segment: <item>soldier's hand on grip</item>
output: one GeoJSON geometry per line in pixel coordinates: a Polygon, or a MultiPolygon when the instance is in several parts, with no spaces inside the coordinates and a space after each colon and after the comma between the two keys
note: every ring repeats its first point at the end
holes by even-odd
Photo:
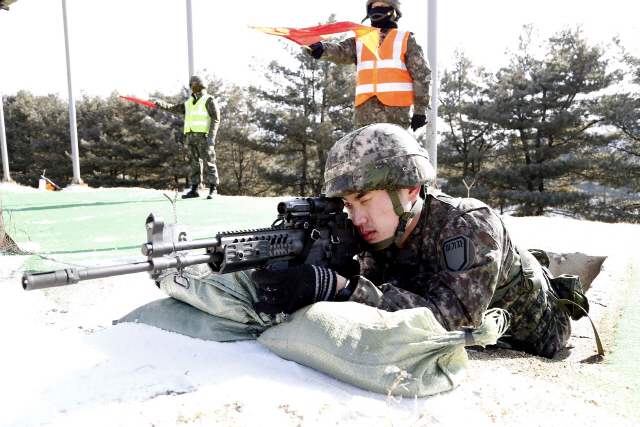
{"type": "Polygon", "coordinates": [[[253,306],[256,311],[271,314],[276,314],[281,312],[290,313],[316,302],[331,300],[336,293],[337,275],[333,270],[308,264],[301,264],[290,268],[281,270],[255,270],[250,277],[258,284],[257,292],[258,302],[253,306]]]}

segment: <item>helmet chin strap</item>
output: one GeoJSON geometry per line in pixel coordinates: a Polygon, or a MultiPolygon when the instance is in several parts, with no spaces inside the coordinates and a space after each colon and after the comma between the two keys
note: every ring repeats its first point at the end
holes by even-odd
{"type": "Polygon", "coordinates": [[[394,211],[399,217],[399,223],[397,227],[395,235],[379,242],[374,243],[370,245],[373,250],[376,251],[383,249],[393,244],[399,243],[404,235],[406,230],[407,223],[421,211],[424,201],[419,195],[410,211],[405,212],[399,197],[397,190],[387,190],[393,205],[394,211]]]}

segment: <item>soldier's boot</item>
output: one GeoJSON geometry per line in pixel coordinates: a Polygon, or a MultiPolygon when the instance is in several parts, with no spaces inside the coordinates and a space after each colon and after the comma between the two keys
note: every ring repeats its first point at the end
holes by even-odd
{"type": "Polygon", "coordinates": [[[188,192],[187,193],[182,195],[182,199],[196,198],[200,196],[197,190],[197,186],[192,186],[192,189],[188,192]]]}
{"type": "Polygon", "coordinates": [[[207,195],[207,199],[212,199],[213,197],[213,196],[217,195],[217,191],[216,186],[215,184],[211,184],[210,187],[210,191],[208,197],[207,195]]]}

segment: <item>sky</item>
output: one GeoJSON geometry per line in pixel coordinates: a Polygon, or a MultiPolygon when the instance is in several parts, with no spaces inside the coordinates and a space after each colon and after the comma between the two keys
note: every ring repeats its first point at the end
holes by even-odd
{"type": "MultiPolygon", "coordinates": [[[[123,0],[97,1],[66,0],[74,99],[82,95],[107,96],[113,92],[143,97],[156,91],[173,95],[189,80],[186,17],[186,0],[123,0]]],[[[581,24],[585,35],[592,43],[607,43],[618,35],[626,49],[640,55],[640,4],[626,0],[597,1],[593,0],[539,0],[532,2],[505,0],[450,0],[438,2],[438,62],[440,72],[451,64],[454,50],[463,50],[475,64],[495,70],[508,64],[504,51],[516,48],[524,24],[533,24],[544,38],[566,27],[573,28],[581,24]]],[[[195,72],[211,73],[242,87],[261,78],[251,67],[274,59],[285,63],[291,58],[282,46],[291,42],[250,29],[247,25],[302,28],[325,22],[333,12],[338,20],[360,23],[365,14],[365,0],[328,1],[290,0],[238,0],[228,1],[192,0],[195,72]]],[[[23,89],[37,95],[56,93],[66,99],[68,94],[62,0],[18,0],[9,11],[0,11],[0,93],[7,96],[23,89]]],[[[427,0],[403,0],[400,27],[412,31],[427,52],[427,0]]]]}

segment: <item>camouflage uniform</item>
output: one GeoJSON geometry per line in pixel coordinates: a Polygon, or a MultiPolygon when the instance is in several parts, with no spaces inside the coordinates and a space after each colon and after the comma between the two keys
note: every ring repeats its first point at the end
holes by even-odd
{"type": "MultiPolygon", "coordinates": [[[[216,164],[215,141],[220,121],[220,114],[218,104],[214,97],[210,97],[205,104],[207,111],[211,118],[210,129],[208,133],[190,132],[186,133],[186,142],[188,149],[188,158],[191,171],[191,182],[192,186],[197,186],[201,183],[200,160],[202,158],[203,168],[202,172],[204,183],[208,185],[219,185],[219,178],[216,164]],[[207,143],[207,138],[212,138],[214,142],[213,146],[207,143]]],[[[155,104],[162,110],[177,115],[185,115],[185,103],[171,105],[163,101],[159,101],[155,104]]],[[[194,103],[203,96],[207,94],[205,89],[197,93],[194,93],[190,99],[194,103]]]]}
{"type": "MultiPolygon", "coordinates": [[[[426,115],[430,105],[430,94],[431,72],[428,61],[424,56],[422,48],[418,45],[414,35],[410,34],[407,44],[407,51],[405,57],[407,69],[413,81],[414,89],[414,97],[413,114],[421,114],[426,115]]],[[[397,107],[385,105],[374,96],[354,109],[354,122],[356,128],[375,123],[394,123],[406,128],[410,125],[412,116],[411,107],[397,107]]],[[[319,60],[325,60],[340,64],[356,64],[357,55],[355,38],[351,37],[339,43],[322,42],[324,52],[319,60]]],[[[380,44],[382,43],[392,28],[382,28],[380,32],[380,44]]]]}
{"type": "Polygon", "coordinates": [[[474,199],[455,199],[429,187],[433,181],[434,173],[425,150],[404,130],[388,124],[376,124],[353,132],[334,145],[328,156],[325,175],[325,194],[331,197],[383,189],[392,190],[423,185],[421,196],[425,201],[420,214],[414,219],[416,225],[404,242],[403,249],[393,244],[382,250],[368,250],[360,255],[361,271],[349,300],[389,311],[427,306],[446,329],[454,331],[464,326],[479,326],[483,312],[490,308],[503,308],[510,313],[510,327],[503,339],[517,349],[550,358],[567,343],[571,332],[568,315],[554,304],[542,288],[533,291],[523,278],[521,258],[500,218],[486,204],[474,199]],[[409,137],[415,144],[407,143],[409,137]]]}

